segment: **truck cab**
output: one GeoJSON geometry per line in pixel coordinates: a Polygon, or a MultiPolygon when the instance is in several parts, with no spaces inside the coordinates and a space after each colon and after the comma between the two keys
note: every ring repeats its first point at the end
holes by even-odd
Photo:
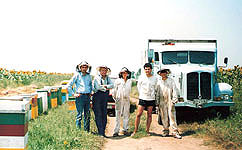
{"type": "MultiPolygon", "coordinates": [[[[170,71],[169,77],[173,78],[176,84],[179,98],[178,97],[179,102],[174,106],[179,107],[190,107],[199,109],[212,107],[216,108],[221,109],[228,115],[229,111],[229,107],[234,105],[234,102],[232,102],[233,95],[232,86],[226,83],[216,83],[216,75],[218,70],[217,59],[217,40],[180,40],[166,39],[162,40],[152,39],[148,39],[148,48],[145,54],[144,61],[152,64],[154,69],[153,70],[155,75],[157,75],[157,71],[162,68],[169,69],[170,71]]],[[[227,61],[227,57],[225,60],[227,61]]]]}

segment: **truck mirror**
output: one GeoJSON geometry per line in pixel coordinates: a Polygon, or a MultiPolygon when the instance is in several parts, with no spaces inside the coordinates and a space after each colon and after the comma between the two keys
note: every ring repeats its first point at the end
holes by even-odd
{"type": "Polygon", "coordinates": [[[159,61],[159,53],[157,52],[153,53],[155,54],[155,61],[159,61]]]}
{"type": "Polygon", "coordinates": [[[148,57],[148,63],[152,63],[152,57],[148,57]]]}
{"type": "Polygon", "coordinates": [[[224,59],[224,63],[227,64],[228,62],[228,58],[226,56],[224,59]]]}

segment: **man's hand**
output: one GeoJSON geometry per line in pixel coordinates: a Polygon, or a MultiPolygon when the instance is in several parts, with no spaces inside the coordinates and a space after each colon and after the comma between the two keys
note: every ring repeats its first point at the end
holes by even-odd
{"type": "Polygon", "coordinates": [[[79,97],[81,95],[79,94],[74,94],[73,96],[75,97],[79,97]]]}
{"type": "Polygon", "coordinates": [[[103,88],[107,89],[107,85],[101,85],[103,88]]]}

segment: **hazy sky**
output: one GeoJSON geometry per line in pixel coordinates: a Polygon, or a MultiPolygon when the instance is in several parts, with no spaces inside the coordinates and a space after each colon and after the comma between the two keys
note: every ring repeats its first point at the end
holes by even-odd
{"type": "Polygon", "coordinates": [[[8,69],[25,70],[31,70],[35,69],[50,72],[75,72],[75,66],[83,60],[87,61],[95,68],[99,65],[103,64],[109,66],[115,75],[123,66],[135,71],[140,67],[141,61],[141,52],[147,48],[147,40],[151,38],[162,39],[170,38],[189,39],[191,38],[214,39],[218,40],[218,62],[221,66],[224,57],[229,57],[229,67],[236,65],[242,65],[241,53],[242,45],[241,39],[242,35],[242,0],[145,0],[82,0],[37,0],[1,0],[0,3],[0,66],[8,69]]]}

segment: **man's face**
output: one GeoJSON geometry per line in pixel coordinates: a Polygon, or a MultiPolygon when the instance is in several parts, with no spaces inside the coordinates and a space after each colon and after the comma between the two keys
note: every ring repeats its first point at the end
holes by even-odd
{"type": "Polygon", "coordinates": [[[86,73],[88,68],[88,66],[86,65],[82,65],[81,67],[81,71],[82,73],[86,73]]]}
{"type": "Polygon", "coordinates": [[[101,76],[106,76],[107,72],[107,69],[105,68],[100,68],[100,72],[101,76]]]}
{"type": "Polygon", "coordinates": [[[152,69],[150,67],[146,67],[144,68],[146,75],[151,75],[152,69]]]}
{"type": "Polygon", "coordinates": [[[128,73],[127,72],[123,72],[122,75],[123,79],[126,79],[128,75],[128,73]]]}
{"type": "Polygon", "coordinates": [[[159,74],[162,78],[166,78],[167,77],[167,73],[161,73],[159,74]]]}

